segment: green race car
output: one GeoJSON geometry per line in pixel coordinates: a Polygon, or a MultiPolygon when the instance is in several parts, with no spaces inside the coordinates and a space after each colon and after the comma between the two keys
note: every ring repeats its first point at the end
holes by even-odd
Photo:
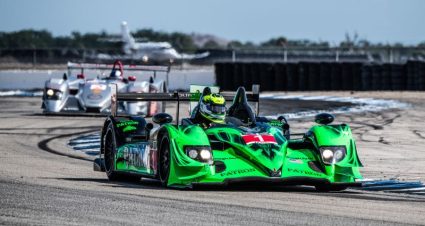
{"type": "Polygon", "coordinates": [[[226,100],[232,102],[226,115],[226,124],[214,124],[208,127],[193,122],[191,118],[179,119],[180,102],[192,102],[199,99],[200,93],[177,92],[173,93],[158,93],[128,94],[115,93],[112,97],[111,115],[105,121],[101,134],[101,146],[100,157],[93,162],[96,171],[105,171],[110,180],[133,179],[138,180],[142,177],[159,179],[164,186],[175,187],[192,187],[198,185],[223,185],[247,182],[298,185],[310,185],[321,191],[343,190],[350,186],[362,186],[355,180],[361,178],[359,169],[362,165],[358,157],[355,143],[349,126],[345,124],[332,124],[333,116],[325,113],[315,116],[316,124],[303,134],[290,134],[288,123],[283,116],[273,119],[257,116],[247,102],[257,103],[257,114],[259,103],[259,91],[247,93],[241,86],[236,93],[226,93],[222,94],[226,100]],[[117,101],[177,101],[176,123],[173,123],[173,117],[166,113],[159,113],[153,116],[152,120],[157,126],[147,122],[142,116],[117,116],[115,107],[117,101]],[[298,139],[291,139],[297,135],[298,139]]]}

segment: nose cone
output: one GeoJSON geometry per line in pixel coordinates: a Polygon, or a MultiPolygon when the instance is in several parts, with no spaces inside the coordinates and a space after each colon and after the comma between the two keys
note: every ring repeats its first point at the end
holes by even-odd
{"type": "Polygon", "coordinates": [[[82,96],[84,102],[86,107],[103,109],[109,107],[110,103],[111,95],[111,91],[110,87],[105,84],[93,84],[91,85],[86,85],[84,88],[82,96]]]}
{"type": "Polygon", "coordinates": [[[45,108],[47,112],[60,112],[62,107],[62,101],[60,100],[47,100],[45,103],[45,108]]]}
{"type": "Polygon", "coordinates": [[[241,134],[241,144],[245,144],[239,151],[243,152],[240,156],[251,162],[255,165],[262,166],[261,168],[267,176],[279,176],[284,162],[284,152],[285,145],[281,142],[277,143],[277,138],[271,134],[265,134],[267,133],[259,134],[248,133],[244,134],[241,134]]]}
{"type": "Polygon", "coordinates": [[[248,144],[249,150],[253,156],[252,161],[254,161],[258,164],[262,165],[270,171],[264,173],[280,172],[280,168],[281,169],[284,162],[284,157],[283,152],[281,149],[281,147],[276,144],[262,144],[257,143],[253,144],[248,144]]]}

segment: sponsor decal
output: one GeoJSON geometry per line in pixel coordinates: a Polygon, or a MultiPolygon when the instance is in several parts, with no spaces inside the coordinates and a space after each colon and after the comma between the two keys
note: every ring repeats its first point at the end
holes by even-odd
{"type": "Polygon", "coordinates": [[[221,158],[214,158],[214,160],[232,160],[237,158],[234,157],[225,157],[221,158]]]}
{"type": "Polygon", "coordinates": [[[219,175],[224,176],[231,176],[235,175],[244,174],[248,173],[253,172],[256,170],[252,168],[248,168],[250,169],[245,169],[235,170],[224,172],[219,175]]]}
{"type": "Polygon", "coordinates": [[[107,88],[107,86],[102,84],[92,84],[90,87],[91,92],[94,94],[98,94],[100,93],[107,88]]]}
{"type": "Polygon", "coordinates": [[[189,98],[191,100],[199,100],[200,94],[201,93],[197,94],[199,93],[180,93],[178,94],[180,98],[189,98]]]}
{"type": "Polygon", "coordinates": [[[256,150],[257,151],[261,151],[262,154],[271,159],[275,157],[276,153],[279,152],[279,147],[274,136],[270,134],[260,134],[256,133],[258,134],[250,134],[242,135],[242,138],[247,145],[252,149],[256,150]]]}
{"type": "Polygon", "coordinates": [[[290,172],[301,174],[305,174],[306,175],[319,177],[323,175],[317,173],[305,170],[299,169],[288,168],[287,171],[290,172]]]}
{"type": "Polygon", "coordinates": [[[127,132],[137,130],[137,127],[131,126],[127,126],[122,129],[123,132],[127,132]]]}
{"type": "Polygon", "coordinates": [[[136,126],[140,123],[138,121],[130,120],[126,120],[128,121],[123,121],[119,122],[116,124],[117,128],[125,127],[130,126],[136,126]]]}
{"type": "Polygon", "coordinates": [[[117,128],[121,128],[123,132],[128,132],[137,130],[137,126],[139,123],[138,121],[128,120],[127,121],[123,121],[116,124],[117,128]]]}
{"type": "Polygon", "coordinates": [[[196,93],[191,93],[190,100],[193,101],[198,101],[201,95],[200,91],[198,89],[196,93]]]}
{"type": "Polygon", "coordinates": [[[242,136],[243,139],[247,145],[256,143],[263,144],[277,144],[277,143],[273,135],[269,134],[247,134],[242,136]]]}
{"type": "Polygon", "coordinates": [[[288,159],[289,162],[298,164],[302,164],[304,162],[300,159],[295,159],[289,158],[291,159],[288,159]]]}
{"type": "Polygon", "coordinates": [[[129,165],[131,165],[137,167],[150,168],[149,163],[150,157],[149,155],[150,151],[150,147],[148,143],[137,143],[139,144],[134,144],[124,147],[123,152],[123,157],[124,159],[127,163],[127,169],[129,165]]]}
{"type": "Polygon", "coordinates": [[[102,98],[102,95],[93,94],[89,94],[87,97],[88,99],[93,100],[98,100],[102,98]]]}
{"type": "Polygon", "coordinates": [[[286,157],[290,160],[302,160],[309,161],[314,160],[314,158],[304,157],[296,157],[288,156],[286,157]]]}
{"type": "Polygon", "coordinates": [[[270,126],[281,127],[282,127],[283,123],[281,121],[277,120],[272,120],[268,123],[270,126]]]}

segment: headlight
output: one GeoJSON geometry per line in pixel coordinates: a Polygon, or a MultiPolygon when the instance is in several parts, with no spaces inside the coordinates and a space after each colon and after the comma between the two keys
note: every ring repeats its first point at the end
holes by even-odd
{"type": "Polygon", "coordinates": [[[207,162],[212,164],[212,157],[211,148],[208,146],[186,146],[185,149],[185,153],[192,159],[202,162],[207,162]]]}
{"type": "Polygon", "coordinates": [[[49,96],[53,96],[54,95],[54,91],[52,89],[48,89],[46,92],[47,95],[49,96]]]}
{"type": "Polygon", "coordinates": [[[191,149],[187,152],[188,154],[188,155],[190,158],[195,159],[198,157],[198,151],[195,149],[191,149]]]}
{"type": "Polygon", "coordinates": [[[339,162],[343,160],[346,155],[346,150],[345,146],[329,146],[327,147],[321,147],[320,150],[322,161],[326,164],[334,164],[339,162]]]}
{"type": "Polygon", "coordinates": [[[55,95],[57,99],[61,99],[62,97],[62,92],[61,91],[57,91],[56,93],[55,91],[55,95]]]}
{"type": "Polygon", "coordinates": [[[200,155],[201,159],[202,159],[206,160],[211,158],[211,154],[210,150],[209,150],[204,149],[200,151],[200,155]]]}
{"type": "Polygon", "coordinates": [[[343,151],[343,149],[337,149],[334,153],[334,158],[336,162],[338,162],[342,160],[345,156],[345,147],[343,151]]]}
{"type": "Polygon", "coordinates": [[[46,95],[45,97],[48,99],[54,100],[58,100],[62,98],[63,95],[61,91],[53,89],[46,89],[45,93],[46,95]]]}
{"type": "Polygon", "coordinates": [[[322,155],[323,161],[326,162],[332,162],[333,160],[333,156],[334,156],[333,152],[329,149],[325,149],[324,151],[323,149],[322,155]]]}

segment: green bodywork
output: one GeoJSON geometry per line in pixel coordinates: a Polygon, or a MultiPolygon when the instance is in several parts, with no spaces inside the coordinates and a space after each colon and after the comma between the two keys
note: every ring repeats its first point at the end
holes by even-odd
{"type": "MultiPolygon", "coordinates": [[[[166,124],[162,125],[156,139],[144,142],[138,141],[125,143],[117,147],[115,158],[117,171],[137,173],[147,176],[156,177],[158,172],[157,168],[158,150],[162,137],[168,133],[170,149],[170,172],[167,185],[177,187],[191,187],[194,183],[209,184],[225,183],[230,180],[273,180],[286,179],[315,180],[324,181],[328,183],[352,183],[361,178],[358,168],[362,166],[357,155],[356,146],[349,126],[344,124],[338,125],[314,125],[301,139],[289,140],[283,135],[280,121],[273,120],[265,122],[258,122],[254,128],[238,127],[231,125],[222,125],[204,129],[198,125],[182,125],[166,124]],[[320,147],[331,147],[333,146],[344,146],[346,150],[345,156],[341,161],[331,164],[325,164],[319,151],[320,147]],[[200,162],[189,157],[185,152],[186,146],[209,146],[212,150],[213,162],[200,162]],[[258,143],[246,144],[242,136],[248,134],[262,134],[274,136],[275,143],[258,143]]],[[[129,126],[136,126],[130,123],[123,123],[119,129],[124,131],[129,126]]]]}

